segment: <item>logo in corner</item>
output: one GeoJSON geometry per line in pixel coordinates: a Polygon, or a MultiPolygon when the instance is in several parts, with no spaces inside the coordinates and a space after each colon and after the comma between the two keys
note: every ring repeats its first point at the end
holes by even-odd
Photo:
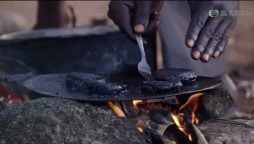
{"type": "Polygon", "coordinates": [[[210,10],[209,13],[210,18],[211,17],[215,17],[219,16],[219,10],[210,10]]]}

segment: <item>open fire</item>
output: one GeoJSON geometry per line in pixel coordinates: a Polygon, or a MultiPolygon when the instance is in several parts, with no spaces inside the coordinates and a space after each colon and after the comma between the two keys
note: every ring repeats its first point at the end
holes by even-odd
{"type": "Polygon", "coordinates": [[[188,132],[188,129],[184,123],[184,115],[183,113],[179,113],[171,112],[171,116],[174,122],[180,131],[184,133],[184,134],[188,136],[189,140],[192,141],[192,137],[191,133],[188,132]]]}
{"type": "MultiPolygon", "coordinates": [[[[205,94],[203,93],[197,93],[193,94],[188,98],[184,104],[180,105],[178,100],[177,97],[173,97],[161,99],[145,100],[133,100],[132,103],[133,108],[138,111],[137,119],[137,123],[136,126],[138,130],[139,131],[143,133],[144,132],[146,127],[152,128],[151,124],[151,120],[148,115],[150,111],[162,111],[167,113],[167,115],[164,115],[165,119],[170,119],[171,122],[177,126],[178,130],[182,132],[183,134],[187,136],[190,142],[193,141],[193,134],[189,129],[187,125],[189,119],[193,124],[197,124],[199,123],[199,119],[197,117],[196,113],[198,110],[200,106],[200,98],[205,94]],[[188,111],[189,113],[185,115],[188,111]]],[[[122,117],[126,117],[124,110],[122,110],[119,104],[114,102],[108,102],[109,107],[110,107],[117,116],[122,117]]]]}

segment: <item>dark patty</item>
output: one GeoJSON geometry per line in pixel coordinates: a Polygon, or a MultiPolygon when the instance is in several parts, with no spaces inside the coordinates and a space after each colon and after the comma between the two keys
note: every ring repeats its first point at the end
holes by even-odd
{"type": "Polygon", "coordinates": [[[146,80],[148,81],[144,81],[141,85],[141,88],[142,92],[147,93],[155,93],[166,92],[172,90],[179,90],[182,85],[183,85],[181,81],[176,81],[178,80],[172,81],[162,81],[150,80],[146,80]]]}
{"type": "Polygon", "coordinates": [[[184,83],[187,82],[192,82],[196,80],[197,76],[197,75],[193,70],[185,69],[160,69],[162,70],[158,70],[154,72],[154,77],[156,80],[163,81],[177,81],[179,80],[184,83]]]}
{"type": "Polygon", "coordinates": [[[66,84],[67,88],[72,92],[84,92],[88,93],[105,94],[117,94],[125,90],[127,86],[123,85],[119,85],[110,83],[106,83],[104,79],[103,79],[99,76],[94,75],[89,77],[75,74],[72,73],[72,74],[67,75],[66,84]]]}

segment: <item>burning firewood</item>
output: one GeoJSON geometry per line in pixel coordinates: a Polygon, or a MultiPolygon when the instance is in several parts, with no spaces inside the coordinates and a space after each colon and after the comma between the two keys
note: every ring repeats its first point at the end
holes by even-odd
{"type": "Polygon", "coordinates": [[[108,105],[118,117],[126,117],[124,112],[123,112],[118,104],[114,102],[108,102],[108,105]]]}
{"type": "MultiPolygon", "coordinates": [[[[137,100],[132,100],[133,108],[138,111],[137,115],[137,120],[136,127],[139,132],[149,135],[156,144],[160,143],[163,144],[184,143],[186,144],[190,143],[191,144],[197,143],[198,144],[207,144],[207,143],[204,137],[197,127],[193,124],[198,124],[199,120],[196,115],[197,110],[199,109],[200,103],[200,99],[205,93],[197,93],[190,95],[186,102],[181,105],[176,97],[165,98],[161,99],[137,100]],[[189,122],[187,115],[183,114],[186,109],[190,109],[191,114],[190,117],[191,121],[189,122]]],[[[121,117],[125,117],[125,110],[122,110],[119,104],[114,102],[108,102],[110,107],[117,116],[121,117]]],[[[126,111],[129,113],[129,110],[126,111]]]]}
{"type": "Polygon", "coordinates": [[[197,117],[196,118],[196,113],[199,108],[200,102],[200,97],[204,95],[203,93],[197,93],[190,96],[190,97],[185,104],[182,105],[179,109],[179,111],[182,111],[188,107],[192,108],[191,109],[191,117],[192,123],[197,124],[199,123],[199,121],[197,117]]]}

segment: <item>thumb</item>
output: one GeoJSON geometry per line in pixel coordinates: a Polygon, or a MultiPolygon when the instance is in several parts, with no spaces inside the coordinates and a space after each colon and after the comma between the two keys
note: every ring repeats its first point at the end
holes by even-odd
{"type": "Polygon", "coordinates": [[[151,2],[149,1],[137,1],[135,2],[136,10],[134,21],[134,31],[137,33],[144,33],[149,22],[150,11],[151,7],[151,2]]]}

